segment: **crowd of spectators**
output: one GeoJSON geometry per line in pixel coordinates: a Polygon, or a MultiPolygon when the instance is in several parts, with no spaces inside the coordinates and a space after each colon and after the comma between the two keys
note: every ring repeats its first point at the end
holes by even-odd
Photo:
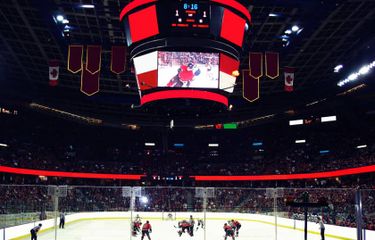
{"type": "MultiPolygon", "coordinates": [[[[279,216],[299,220],[303,219],[303,208],[289,206],[287,202],[294,201],[301,202],[303,193],[308,192],[310,202],[326,202],[329,206],[310,209],[308,218],[312,219],[317,216],[323,216],[324,221],[328,224],[350,227],[356,227],[355,200],[356,189],[324,189],[320,188],[302,189],[267,189],[232,188],[215,188],[207,200],[206,210],[210,212],[234,212],[273,215],[276,210],[279,216]],[[274,207],[274,198],[276,198],[276,209],[274,207]]],[[[58,210],[70,213],[90,211],[129,211],[131,207],[131,198],[124,194],[123,187],[100,187],[78,186],[67,186],[67,194],[59,198],[58,210]]],[[[177,212],[204,212],[204,202],[202,196],[198,194],[196,188],[166,187],[144,187],[139,190],[140,195],[135,198],[133,211],[148,211],[172,213],[177,212]]],[[[54,211],[54,204],[49,186],[37,186],[33,185],[27,186],[14,185],[12,186],[0,186],[1,192],[0,201],[6,203],[0,206],[0,213],[5,214],[13,213],[54,211]]],[[[375,230],[375,207],[373,203],[375,196],[375,190],[361,190],[363,211],[363,218],[367,229],[375,230]]]]}
{"type": "MultiPolygon", "coordinates": [[[[271,125],[255,128],[230,131],[216,130],[170,130],[150,131],[146,129],[136,131],[86,126],[54,119],[46,121],[42,118],[26,120],[15,116],[2,119],[0,142],[0,166],[63,171],[105,173],[142,174],[149,176],[182,176],[186,178],[192,175],[239,175],[282,174],[327,171],[375,164],[374,126],[370,126],[361,132],[354,129],[347,129],[339,123],[298,127],[293,129],[287,126],[271,125]],[[296,144],[295,139],[307,139],[305,144],[296,144]],[[218,143],[220,147],[212,148],[208,147],[208,143],[218,143]],[[184,143],[184,147],[175,147],[173,143],[184,143]],[[145,146],[145,142],[153,142],[156,146],[145,146]],[[366,144],[366,148],[356,149],[360,144],[366,144]]],[[[323,198],[329,203],[328,207],[311,210],[311,215],[322,214],[327,223],[352,227],[356,225],[354,194],[358,187],[369,190],[362,190],[365,222],[368,229],[375,229],[375,208],[373,203],[375,196],[374,174],[365,174],[357,176],[327,179],[313,179],[306,181],[257,182],[219,183],[213,198],[208,198],[206,211],[240,212],[273,214],[273,196],[267,187],[287,187],[277,196],[277,210],[282,216],[299,219],[302,215],[302,209],[290,207],[286,204],[288,200],[298,198],[307,187],[311,201],[316,202],[323,198]],[[341,189],[330,189],[336,187],[341,189]]],[[[130,197],[123,197],[123,186],[129,182],[103,181],[93,183],[89,180],[79,179],[81,185],[107,185],[108,187],[69,186],[76,184],[70,179],[60,179],[53,181],[39,177],[1,174],[2,182],[13,184],[36,183],[68,185],[67,195],[59,200],[59,209],[69,212],[90,211],[127,211],[130,207],[130,197]]],[[[147,205],[137,197],[134,208],[138,211],[158,211],[167,212],[190,211],[203,212],[203,199],[196,196],[196,188],[157,187],[149,187],[166,183],[148,181],[131,184],[149,186],[143,189],[141,194],[148,197],[147,205]]],[[[1,187],[0,202],[7,203],[0,206],[0,213],[44,211],[54,209],[48,186],[28,186],[10,185],[1,187]]],[[[211,183],[197,183],[190,183],[190,186],[212,187],[211,183]]]]}

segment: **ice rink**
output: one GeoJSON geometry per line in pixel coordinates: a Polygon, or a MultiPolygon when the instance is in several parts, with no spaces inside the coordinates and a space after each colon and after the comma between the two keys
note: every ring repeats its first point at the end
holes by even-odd
{"type": "MultiPolygon", "coordinates": [[[[113,219],[85,220],[77,221],[66,224],[65,229],[57,229],[57,239],[70,240],[107,240],[141,239],[140,234],[136,237],[130,237],[130,232],[129,219],[113,219]]],[[[203,229],[198,229],[195,233],[194,237],[190,237],[185,233],[180,238],[174,225],[177,225],[177,221],[167,220],[150,220],[153,230],[151,234],[151,240],[201,239],[204,240],[204,233],[203,229]]],[[[275,225],[264,223],[256,221],[246,220],[241,222],[242,226],[238,239],[265,240],[270,240],[275,239],[275,225]]],[[[224,233],[223,228],[224,220],[207,220],[206,239],[224,239],[224,233]]],[[[303,232],[301,230],[296,230],[284,227],[278,227],[277,232],[278,236],[277,240],[303,240],[303,232]]],[[[55,234],[54,230],[48,230],[39,234],[38,240],[53,240],[55,234]]],[[[310,232],[308,236],[309,240],[320,240],[318,224],[315,229],[308,229],[316,233],[310,232]]],[[[332,237],[326,236],[326,239],[352,239],[342,236],[334,236],[332,237]]],[[[19,238],[15,238],[18,240],[30,239],[30,236],[19,238]]],[[[143,221],[148,220],[143,218],[143,221]]]]}

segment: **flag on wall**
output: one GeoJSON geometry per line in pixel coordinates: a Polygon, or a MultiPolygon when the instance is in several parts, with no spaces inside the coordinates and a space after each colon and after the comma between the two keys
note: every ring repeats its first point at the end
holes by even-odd
{"type": "Polygon", "coordinates": [[[291,67],[284,67],[284,90],[288,92],[292,92],[293,91],[294,77],[295,68],[291,67]]]}
{"type": "Polygon", "coordinates": [[[50,60],[49,63],[49,85],[52,86],[56,86],[58,85],[59,71],[59,64],[57,60],[50,60]]]}

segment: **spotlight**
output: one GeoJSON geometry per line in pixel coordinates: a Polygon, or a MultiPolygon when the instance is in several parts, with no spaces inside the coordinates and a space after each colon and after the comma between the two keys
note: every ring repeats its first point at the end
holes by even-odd
{"type": "Polygon", "coordinates": [[[83,4],[79,6],[82,8],[92,8],[90,9],[95,8],[95,6],[91,4],[83,4]]]}
{"type": "Polygon", "coordinates": [[[292,30],[288,29],[287,30],[286,29],[284,33],[287,34],[291,34],[292,32],[292,30]]]}
{"type": "Polygon", "coordinates": [[[271,13],[270,12],[268,16],[271,17],[279,17],[279,14],[271,13]]]}
{"type": "Polygon", "coordinates": [[[56,18],[57,21],[62,22],[64,19],[65,18],[61,15],[57,15],[56,18]]]}
{"type": "Polygon", "coordinates": [[[296,32],[300,29],[297,25],[293,25],[295,26],[292,26],[291,30],[294,32],[296,32]]]}
{"type": "Polygon", "coordinates": [[[141,202],[145,204],[149,203],[148,202],[148,198],[146,196],[142,196],[141,198],[141,202]]]}
{"type": "Polygon", "coordinates": [[[357,73],[353,73],[348,76],[348,80],[352,81],[357,79],[358,78],[358,74],[357,73]]]}
{"type": "Polygon", "coordinates": [[[336,73],[340,72],[340,71],[343,67],[343,66],[341,63],[339,66],[338,64],[335,68],[334,66],[334,72],[336,73]]]}
{"type": "Polygon", "coordinates": [[[364,66],[360,68],[359,73],[359,74],[363,75],[368,73],[370,69],[369,66],[364,66]]]}
{"type": "Polygon", "coordinates": [[[63,19],[62,22],[64,24],[68,24],[69,22],[69,20],[65,19],[63,19]]]}
{"type": "Polygon", "coordinates": [[[356,72],[349,75],[346,79],[342,80],[336,84],[341,87],[350,82],[353,81],[357,80],[361,75],[365,75],[365,74],[369,73],[370,70],[375,67],[375,61],[372,61],[372,62],[366,65],[364,65],[356,72]]]}

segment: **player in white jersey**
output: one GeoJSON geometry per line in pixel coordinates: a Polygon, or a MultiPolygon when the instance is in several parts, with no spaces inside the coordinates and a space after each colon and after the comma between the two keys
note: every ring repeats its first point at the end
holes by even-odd
{"type": "Polygon", "coordinates": [[[321,235],[321,240],[325,240],[324,231],[325,233],[325,227],[323,221],[320,217],[317,217],[317,222],[315,223],[319,224],[320,231],[321,235]]]}

